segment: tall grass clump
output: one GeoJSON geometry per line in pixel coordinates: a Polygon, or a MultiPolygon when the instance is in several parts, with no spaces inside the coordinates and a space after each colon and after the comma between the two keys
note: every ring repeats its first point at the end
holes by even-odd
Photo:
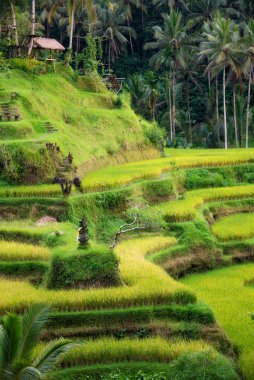
{"type": "Polygon", "coordinates": [[[208,344],[201,341],[179,341],[172,343],[158,337],[159,338],[150,338],[142,340],[134,339],[125,339],[119,340],[112,338],[100,339],[93,341],[89,341],[82,345],[82,344],[65,355],[62,360],[61,365],[67,367],[100,363],[116,363],[124,361],[135,362],[139,361],[142,362],[161,362],[168,363],[185,353],[205,351],[209,348],[208,344]]]}
{"type": "Polygon", "coordinates": [[[59,196],[63,193],[61,193],[61,189],[59,185],[51,185],[45,184],[47,185],[29,186],[15,186],[1,187],[0,190],[0,196],[1,198],[8,197],[12,198],[19,197],[37,197],[39,196],[44,197],[55,196],[59,196]]]}
{"type": "Polygon", "coordinates": [[[47,247],[31,245],[32,244],[22,244],[22,243],[3,241],[3,239],[0,243],[0,260],[5,261],[45,261],[49,260],[50,256],[51,256],[50,251],[47,247]]]}

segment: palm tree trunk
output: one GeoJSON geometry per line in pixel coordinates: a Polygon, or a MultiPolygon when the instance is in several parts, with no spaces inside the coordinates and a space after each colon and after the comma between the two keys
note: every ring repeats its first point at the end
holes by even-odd
{"type": "Polygon", "coordinates": [[[215,79],[216,85],[216,111],[217,123],[219,123],[219,96],[218,81],[218,77],[217,75],[215,79]]]}
{"type": "MultiPolygon", "coordinates": [[[[129,31],[129,41],[131,49],[132,56],[134,54],[133,43],[132,38],[131,31],[129,31]]],[[[130,27],[130,22],[128,18],[127,20],[127,25],[129,29],[130,27]]]]}
{"type": "Polygon", "coordinates": [[[144,31],[144,13],[143,4],[143,0],[141,0],[141,12],[142,24],[142,28],[144,31]]]}
{"type": "Polygon", "coordinates": [[[35,0],[32,0],[31,18],[32,23],[31,34],[31,39],[30,44],[28,50],[28,56],[30,56],[32,51],[33,45],[33,37],[35,34],[35,0]]]}
{"type": "Polygon", "coordinates": [[[235,135],[236,147],[239,148],[238,135],[237,117],[236,106],[236,93],[235,86],[233,86],[233,99],[234,115],[234,119],[235,135]]]}
{"type": "Polygon", "coordinates": [[[73,2],[73,5],[71,10],[70,25],[70,31],[69,44],[69,48],[70,52],[72,50],[73,42],[74,25],[74,21],[75,7],[75,2],[73,2]]]}
{"type": "Polygon", "coordinates": [[[169,113],[170,129],[170,140],[172,143],[173,139],[173,132],[172,115],[172,98],[171,94],[170,79],[168,82],[168,88],[169,104],[169,113]]]}
{"type": "Polygon", "coordinates": [[[32,20],[32,27],[31,34],[34,35],[35,33],[35,0],[32,0],[32,14],[31,12],[32,20]]]}
{"type": "Polygon", "coordinates": [[[209,92],[211,88],[211,74],[209,70],[208,73],[208,82],[209,92]]]}
{"type": "Polygon", "coordinates": [[[110,75],[111,65],[111,46],[109,41],[108,50],[109,48],[108,55],[108,71],[110,75]]]}
{"type": "Polygon", "coordinates": [[[223,74],[223,98],[224,116],[224,131],[225,145],[225,149],[228,149],[228,139],[227,122],[227,116],[226,99],[226,68],[224,65],[223,74]]]}
{"type": "Polygon", "coordinates": [[[249,75],[248,93],[247,107],[247,111],[246,128],[246,148],[248,148],[249,144],[249,130],[250,112],[250,108],[251,92],[252,74],[252,67],[251,67],[249,75]]]}
{"type": "Polygon", "coordinates": [[[191,144],[193,142],[192,129],[191,117],[190,102],[190,95],[189,80],[187,76],[186,91],[186,96],[187,108],[188,116],[189,132],[189,136],[191,144]]]}
{"type": "Polygon", "coordinates": [[[153,99],[152,102],[152,119],[154,123],[156,120],[156,99],[153,99]]]}
{"type": "Polygon", "coordinates": [[[12,22],[13,27],[15,36],[15,43],[18,48],[19,45],[19,40],[17,27],[16,16],[14,6],[12,1],[10,1],[11,14],[12,22]]]}
{"type": "Polygon", "coordinates": [[[173,128],[173,140],[175,139],[176,127],[176,75],[175,66],[174,64],[173,75],[173,81],[172,90],[173,94],[172,99],[172,110],[173,128]]]}

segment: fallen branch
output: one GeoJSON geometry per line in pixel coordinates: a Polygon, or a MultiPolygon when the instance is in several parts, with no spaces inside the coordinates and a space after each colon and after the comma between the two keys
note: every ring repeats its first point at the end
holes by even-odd
{"type": "Polygon", "coordinates": [[[127,228],[125,227],[130,227],[138,223],[138,219],[136,218],[132,223],[128,224],[122,225],[119,230],[115,235],[112,243],[110,247],[112,249],[114,249],[117,243],[118,243],[119,237],[123,234],[139,230],[144,230],[148,228],[145,226],[141,226],[138,224],[137,226],[130,228],[125,229],[127,228]]]}

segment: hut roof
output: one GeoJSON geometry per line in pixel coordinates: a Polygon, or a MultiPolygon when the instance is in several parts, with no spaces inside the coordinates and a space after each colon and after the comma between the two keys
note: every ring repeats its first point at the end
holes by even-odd
{"type": "Polygon", "coordinates": [[[45,49],[54,50],[58,50],[62,51],[66,49],[57,41],[57,40],[49,38],[39,37],[37,37],[33,39],[33,48],[45,49]]]}

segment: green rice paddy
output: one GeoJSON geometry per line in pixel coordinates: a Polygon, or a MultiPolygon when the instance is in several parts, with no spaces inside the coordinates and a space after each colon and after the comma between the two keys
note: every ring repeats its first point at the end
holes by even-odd
{"type": "Polygon", "coordinates": [[[224,217],[215,223],[212,227],[212,231],[215,236],[219,239],[224,240],[240,240],[249,238],[254,236],[254,214],[250,213],[243,213],[241,214],[237,214],[226,217],[224,217]]]}
{"type": "Polygon", "coordinates": [[[190,275],[182,280],[183,284],[190,287],[197,295],[199,300],[203,301],[212,307],[217,320],[229,337],[239,350],[240,356],[239,361],[242,369],[247,379],[250,380],[254,379],[254,368],[253,364],[254,354],[254,325],[249,315],[254,311],[254,286],[245,284],[254,279],[254,263],[247,263],[249,264],[238,265],[205,273],[190,275]]]}

